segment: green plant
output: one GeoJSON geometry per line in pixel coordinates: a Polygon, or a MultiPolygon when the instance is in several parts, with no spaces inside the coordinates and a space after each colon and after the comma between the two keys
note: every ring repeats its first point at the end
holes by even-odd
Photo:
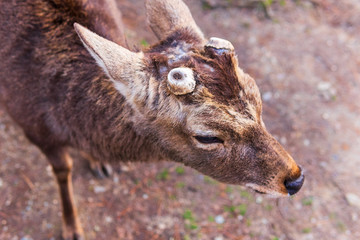
{"type": "Polygon", "coordinates": [[[265,207],[265,208],[267,211],[271,211],[273,208],[273,206],[269,204],[268,203],[265,207]]]}
{"type": "Polygon", "coordinates": [[[187,229],[194,230],[198,228],[197,224],[196,223],[195,216],[194,218],[193,214],[191,210],[185,210],[185,213],[184,211],[183,217],[185,221],[185,226],[187,229]]]}
{"type": "Polygon", "coordinates": [[[237,207],[232,205],[230,206],[224,206],[224,211],[227,212],[235,214],[236,208],[237,207]]]}
{"type": "Polygon", "coordinates": [[[191,240],[190,236],[188,235],[184,235],[184,240],[191,240]]]}
{"type": "Polygon", "coordinates": [[[266,7],[270,7],[273,3],[273,0],[262,0],[262,4],[266,7]]]}
{"type": "Polygon", "coordinates": [[[224,207],[224,211],[227,212],[228,212],[235,215],[239,214],[243,216],[246,214],[247,210],[247,205],[245,204],[241,204],[237,206],[232,205],[228,206],[229,205],[225,206],[224,207]]]}
{"type": "Polygon", "coordinates": [[[149,45],[149,43],[144,39],[143,38],[140,42],[141,46],[146,47],[150,46],[149,45]]]}
{"type": "Polygon", "coordinates": [[[249,200],[251,199],[251,194],[245,190],[241,190],[240,192],[240,196],[243,198],[245,198],[249,200]]]}
{"type": "Polygon", "coordinates": [[[163,171],[161,171],[161,172],[157,174],[156,179],[161,180],[167,180],[169,177],[169,173],[168,169],[163,169],[163,171]]]}
{"type": "Polygon", "coordinates": [[[306,197],[302,199],[302,204],[305,206],[311,206],[313,203],[314,198],[311,196],[307,197],[306,197]]]}
{"type": "Polygon", "coordinates": [[[345,232],[346,230],[346,226],[342,221],[338,221],[336,224],[337,229],[342,232],[345,232]]]}
{"type": "Polygon", "coordinates": [[[179,175],[183,175],[185,173],[185,169],[182,167],[176,167],[175,172],[179,175]]]}
{"type": "Polygon", "coordinates": [[[190,220],[190,221],[194,220],[194,218],[192,214],[192,211],[190,210],[185,210],[184,215],[183,213],[183,218],[186,220],[190,220]]]}
{"type": "Polygon", "coordinates": [[[202,9],[205,10],[211,10],[213,8],[208,2],[204,1],[203,1],[202,5],[202,9]]]}
{"type": "Polygon", "coordinates": [[[247,219],[246,222],[247,227],[250,227],[252,224],[251,220],[249,219],[247,219]]]}
{"type": "Polygon", "coordinates": [[[184,188],[185,187],[185,183],[183,182],[177,182],[175,186],[177,187],[175,188],[184,188]]]}
{"type": "Polygon", "coordinates": [[[239,213],[240,215],[244,216],[246,214],[247,210],[247,205],[245,204],[241,204],[237,206],[236,209],[239,213]]]}
{"type": "Polygon", "coordinates": [[[225,192],[229,194],[233,192],[233,188],[230,186],[226,186],[225,192]]]}
{"type": "Polygon", "coordinates": [[[218,182],[210,177],[206,176],[204,176],[204,182],[210,184],[214,185],[218,184],[218,182]]]}

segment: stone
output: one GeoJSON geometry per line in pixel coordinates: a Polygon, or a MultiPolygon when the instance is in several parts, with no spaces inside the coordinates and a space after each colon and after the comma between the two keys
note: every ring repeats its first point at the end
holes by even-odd
{"type": "Polygon", "coordinates": [[[354,206],[360,209],[360,197],[357,195],[353,193],[347,193],[346,196],[346,198],[350,205],[354,206]]]}
{"type": "Polygon", "coordinates": [[[215,222],[219,224],[223,224],[225,221],[224,217],[220,215],[219,215],[215,217],[215,222]]]}

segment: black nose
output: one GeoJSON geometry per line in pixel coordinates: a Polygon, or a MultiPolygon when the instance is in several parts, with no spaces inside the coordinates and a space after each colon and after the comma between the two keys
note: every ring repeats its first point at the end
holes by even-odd
{"type": "Polygon", "coordinates": [[[284,184],[289,194],[292,195],[298,192],[301,188],[304,182],[305,177],[304,176],[302,172],[300,176],[300,177],[294,180],[285,180],[284,184]]]}

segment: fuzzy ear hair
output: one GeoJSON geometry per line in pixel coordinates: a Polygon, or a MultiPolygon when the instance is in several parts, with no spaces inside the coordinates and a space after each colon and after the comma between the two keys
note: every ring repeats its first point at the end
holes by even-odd
{"type": "Polygon", "coordinates": [[[77,23],[74,23],[74,27],[82,42],[91,55],[95,59],[97,63],[105,72],[115,84],[116,88],[124,95],[124,89],[128,87],[129,83],[131,85],[134,78],[133,74],[141,70],[141,65],[143,57],[143,53],[134,53],[123,47],[98,35],[77,23]]]}

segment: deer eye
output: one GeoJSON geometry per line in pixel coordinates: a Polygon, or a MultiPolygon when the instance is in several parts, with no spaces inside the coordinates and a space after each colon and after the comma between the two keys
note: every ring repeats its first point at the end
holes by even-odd
{"type": "Polygon", "coordinates": [[[201,143],[206,144],[221,143],[221,144],[225,142],[221,139],[217,137],[211,136],[195,136],[195,139],[201,143]]]}

